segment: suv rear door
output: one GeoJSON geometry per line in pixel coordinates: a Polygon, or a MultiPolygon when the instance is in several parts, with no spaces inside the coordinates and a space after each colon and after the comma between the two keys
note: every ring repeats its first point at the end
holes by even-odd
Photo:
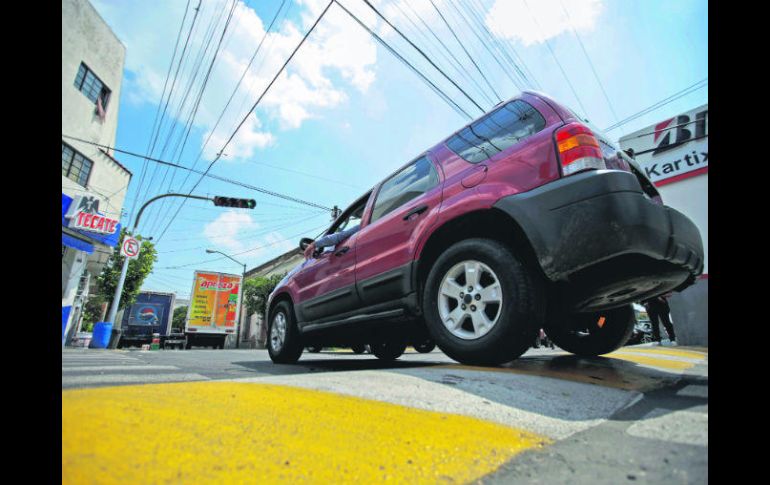
{"type": "Polygon", "coordinates": [[[436,221],[442,200],[441,171],[425,153],[384,181],[378,188],[370,214],[370,220],[358,234],[356,254],[356,284],[362,305],[367,306],[397,299],[412,291],[411,284],[412,261],[418,236],[436,221]]]}

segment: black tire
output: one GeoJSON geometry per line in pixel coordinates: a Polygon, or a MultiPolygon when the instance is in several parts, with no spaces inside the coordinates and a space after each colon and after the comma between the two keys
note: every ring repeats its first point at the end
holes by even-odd
{"type": "Polygon", "coordinates": [[[191,339],[188,338],[185,343],[184,346],[184,348],[188,350],[192,349],[192,343],[191,339]]]}
{"type": "Polygon", "coordinates": [[[621,307],[600,312],[580,313],[558,317],[548,323],[547,334],[557,346],[571,353],[581,356],[590,357],[610,353],[625,345],[631,336],[636,322],[632,304],[621,307]],[[599,321],[604,316],[604,323],[599,327],[599,321]]]}
{"type": "Polygon", "coordinates": [[[531,347],[544,320],[545,291],[543,282],[536,270],[500,242],[488,239],[475,238],[461,241],[448,248],[433,265],[424,286],[422,302],[425,321],[432,338],[441,350],[454,360],[471,365],[497,365],[514,360],[519,357],[531,347]],[[485,334],[475,339],[464,339],[455,335],[443,324],[439,312],[438,299],[440,286],[444,277],[454,265],[467,260],[475,260],[487,265],[495,274],[501,287],[502,301],[498,310],[499,318],[494,326],[485,334]]]}
{"type": "Polygon", "coordinates": [[[391,361],[395,360],[403,354],[406,349],[407,345],[405,342],[397,340],[389,340],[387,341],[383,341],[370,344],[371,352],[378,358],[385,361],[391,361]]]}
{"type": "Polygon", "coordinates": [[[293,309],[289,302],[285,301],[280,301],[271,309],[269,317],[267,333],[268,337],[267,345],[269,354],[271,359],[274,363],[289,364],[297,363],[302,353],[304,347],[297,327],[293,309]],[[274,321],[280,312],[285,320],[285,330],[284,339],[282,343],[278,348],[274,348],[272,336],[274,321]]]}
{"type": "Polygon", "coordinates": [[[351,350],[356,354],[363,354],[366,350],[366,346],[364,345],[355,345],[351,347],[351,350]]]}
{"type": "Polygon", "coordinates": [[[426,342],[424,342],[417,344],[414,345],[415,350],[420,353],[429,353],[433,351],[435,349],[436,345],[434,342],[430,341],[426,342]]]}

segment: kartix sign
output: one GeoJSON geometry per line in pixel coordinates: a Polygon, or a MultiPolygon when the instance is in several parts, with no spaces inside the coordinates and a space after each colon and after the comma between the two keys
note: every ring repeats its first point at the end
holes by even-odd
{"type": "Polygon", "coordinates": [[[620,145],[623,150],[633,149],[636,160],[647,176],[656,186],[660,186],[704,173],[708,171],[708,104],[652,125],[620,138],[620,145]]]}
{"type": "Polygon", "coordinates": [[[74,198],[65,217],[71,220],[68,227],[103,234],[114,234],[119,220],[106,217],[98,214],[99,200],[93,196],[82,195],[74,198]]]}

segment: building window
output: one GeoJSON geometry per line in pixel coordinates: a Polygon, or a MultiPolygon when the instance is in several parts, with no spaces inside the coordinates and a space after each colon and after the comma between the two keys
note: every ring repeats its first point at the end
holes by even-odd
{"type": "Polygon", "coordinates": [[[68,145],[62,142],[62,175],[69,178],[84,187],[86,187],[93,164],[93,162],[78,152],[68,145]]]}
{"type": "Polygon", "coordinates": [[[101,99],[102,110],[106,111],[111,91],[103,83],[84,63],[81,63],[74,84],[76,88],[80,91],[92,102],[97,106],[97,100],[101,99]]]}

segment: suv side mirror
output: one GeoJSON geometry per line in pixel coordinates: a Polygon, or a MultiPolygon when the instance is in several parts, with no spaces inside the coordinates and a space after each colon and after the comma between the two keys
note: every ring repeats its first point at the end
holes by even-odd
{"type": "Polygon", "coordinates": [[[302,238],[299,243],[299,245],[300,249],[304,251],[310,244],[314,242],[314,239],[305,237],[307,238],[302,238]]]}

